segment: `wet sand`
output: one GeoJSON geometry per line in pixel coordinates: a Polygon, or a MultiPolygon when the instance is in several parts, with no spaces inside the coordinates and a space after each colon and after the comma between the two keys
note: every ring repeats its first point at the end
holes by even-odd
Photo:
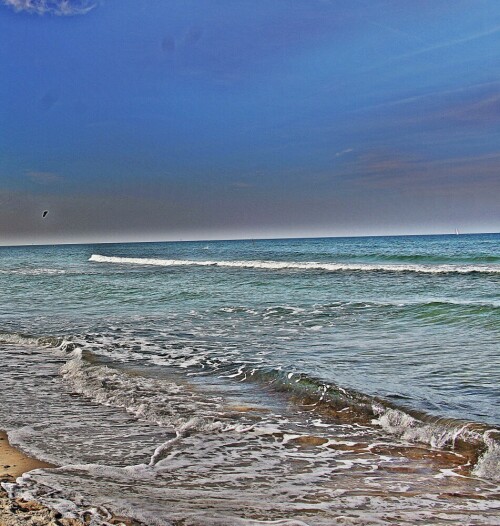
{"type": "MultiPolygon", "coordinates": [[[[58,513],[32,501],[28,502],[18,499],[9,499],[4,489],[0,487],[0,526],[83,526],[80,521],[73,519],[63,519],[58,513]]],[[[55,467],[51,465],[30,457],[10,445],[6,433],[0,431],[0,482],[15,482],[16,478],[29,471],[34,469],[55,467]]]]}
{"type": "MultiPolygon", "coordinates": [[[[61,514],[34,501],[25,501],[21,499],[10,499],[4,489],[0,485],[0,526],[85,526],[86,522],[71,518],[62,518],[61,514]]],[[[14,483],[17,478],[31,470],[45,468],[52,468],[56,466],[30,457],[9,444],[7,434],[0,430],[0,482],[14,483]]],[[[126,518],[114,516],[108,520],[106,524],[117,526],[144,526],[137,522],[126,518]]]]}
{"type": "Polygon", "coordinates": [[[7,479],[12,480],[33,469],[55,467],[52,465],[35,459],[28,456],[11,446],[8,441],[6,433],[0,431],[0,478],[3,482],[7,479]]]}

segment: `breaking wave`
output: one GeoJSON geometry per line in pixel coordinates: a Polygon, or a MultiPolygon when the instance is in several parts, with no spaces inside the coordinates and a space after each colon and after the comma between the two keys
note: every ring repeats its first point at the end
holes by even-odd
{"type": "MultiPolygon", "coordinates": [[[[229,381],[258,383],[273,391],[287,394],[293,403],[305,409],[330,416],[342,423],[375,426],[408,442],[427,444],[434,448],[456,451],[468,458],[472,467],[472,474],[480,478],[500,482],[500,429],[481,423],[440,417],[394,404],[380,397],[372,396],[300,373],[257,367],[246,364],[229,364],[213,373],[229,381]]],[[[11,333],[0,333],[0,342],[50,347],[64,356],[66,361],[60,370],[63,381],[75,392],[99,404],[124,409],[137,418],[165,427],[175,435],[159,447],[151,458],[151,465],[155,464],[178,440],[195,432],[245,431],[245,425],[237,424],[225,416],[222,401],[192,390],[178,381],[150,378],[100,363],[98,357],[74,341],[60,337],[40,337],[11,333]]]]}
{"type": "Polygon", "coordinates": [[[108,256],[93,254],[88,261],[99,263],[142,265],[167,267],[184,266],[217,267],[274,270],[326,271],[331,272],[345,271],[370,272],[406,272],[432,274],[447,274],[451,273],[464,274],[477,273],[500,274],[500,267],[492,265],[421,264],[379,264],[357,263],[336,263],[280,261],[250,260],[246,261],[185,260],[169,259],[135,258],[108,256]]]}
{"type": "MultiPolygon", "coordinates": [[[[372,396],[300,373],[295,373],[277,369],[266,369],[244,365],[232,367],[228,364],[224,371],[218,370],[219,377],[238,381],[259,383],[277,392],[287,393],[295,403],[319,413],[325,413],[344,423],[354,423],[364,425],[374,425],[395,436],[409,442],[427,444],[434,448],[457,451],[470,459],[474,475],[489,480],[500,481],[500,430],[481,423],[441,417],[399,406],[382,398],[372,396]]],[[[183,389],[181,385],[137,376],[129,377],[124,372],[105,366],[92,364],[84,358],[88,352],[64,340],[60,346],[70,350],[69,359],[61,369],[62,378],[76,391],[98,403],[124,408],[139,418],[173,428],[176,433],[176,440],[193,431],[213,432],[235,430],[230,422],[225,423],[221,407],[216,400],[196,399],[194,392],[183,389]],[[204,410],[204,418],[193,417],[196,413],[196,406],[201,403],[204,410]]],[[[164,449],[155,452],[151,462],[161,453],[164,449]]],[[[167,447],[175,444],[169,440],[167,447]]]]}
{"type": "Polygon", "coordinates": [[[191,392],[178,383],[163,380],[161,381],[141,376],[131,376],[124,372],[105,365],[98,365],[86,360],[84,351],[78,347],[70,352],[68,361],[61,368],[60,372],[63,379],[74,391],[100,404],[124,409],[129,413],[140,419],[172,429],[178,436],[182,436],[194,430],[201,431],[215,431],[224,429],[223,423],[216,418],[219,406],[217,400],[210,401],[198,399],[195,393],[191,392]],[[196,406],[201,402],[203,403],[204,411],[213,415],[196,418],[196,406]]]}
{"type": "Polygon", "coordinates": [[[59,347],[64,350],[68,347],[73,347],[73,343],[61,337],[50,336],[40,337],[27,334],[6,332],[0,331],[0,343],[16,344],[23,345],[34,345],[50,347],[59,347]]]}
{"type": "Polygon", "coordinates": [[[270,370],[248,369],[241,365],[233,374],[226,374],[225,377],[238,379],[240,381],[255,381],[265,383],[276,390],[289,393],[296,402],[321,413],[326,412],[342,422],[347,421],[364,425],[371,424],[380,427],[387,432],[409,442],[427,444],[434,448],[457,451],[467,457],[474,466],[472,472],[477,477],[500,482],[500,430],[480,423],[440,417],[407,408],[399,407],[385,399],[369,396],[349,388],[344,388],[335,384],[329,384],[301,373],[293,373],[280,370],[270,370]]]}

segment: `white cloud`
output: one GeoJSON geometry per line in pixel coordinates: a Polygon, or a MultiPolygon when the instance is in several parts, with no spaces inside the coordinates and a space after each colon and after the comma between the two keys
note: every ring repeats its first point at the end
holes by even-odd
{"type": "Polygon", "coordinates": [[[353,152],[354,150],[353,148],[350,148],[343,150],[336,153],[335,154],[336,157],[340,157],[349,153],[353,152]]]}
{"type": "Polygon", "coordinates": [[[96,6],[96,2],[89,0],[0,0],[6,5],[11,7],[16,11],[24,11],[30,13],[42,15],[45,14],[50,14],[62,16],[67,16],[85,14],[96,6]]]}

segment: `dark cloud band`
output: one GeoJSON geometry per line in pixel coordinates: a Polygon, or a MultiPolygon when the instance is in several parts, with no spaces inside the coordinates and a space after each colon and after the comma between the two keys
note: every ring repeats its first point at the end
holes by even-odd
{"type": "Polygon", "coordinates": [[[61,16],[66,16],[79,15],[87,13],[97,5],[95,1],[89,0],[0,0],[6,5],[19,12],[23,11],[34,14],[49,14],[61,16]]]}

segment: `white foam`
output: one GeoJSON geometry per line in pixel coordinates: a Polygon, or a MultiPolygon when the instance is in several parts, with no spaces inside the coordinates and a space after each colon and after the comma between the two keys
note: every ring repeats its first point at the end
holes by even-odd
{"type": "MultiPolygon", "coordinates": [[[[390,409],[374,404],[373,408],[375,413],[380,416],[372,422],[379,425],[386,431],[410,442],[418,442],[428,444],[433,447],[441,449],[449,447],[454,450],[459,439],[475,444],[484,444],[486,449],[477,462],[471,473],[475,476],[492,482],[500,482],[500,446],[494,435],[498,435],[497,429],[485,430],[478,430],[473,423],[467,423],[460,425],[446,425],[446,422],[423,422],[400,410],[390,409]]],[[[441,476],[459,476],[454,470],[441,470],[441,476]]]]}
{"type": "Polygon", "coordinates": [[[493,430],[491,431],[487,431],[484,435],[484,440],[487,446],[487,449],[479,459],[473,471],[473,474],[478,477],[499,482],[500,482],[500,445],[490,436],[498,431],[493,430]]]}
{"type": "Polygon", "coordinates": [[[35,268],[31,269],[0,269],[0,273],[3,274],[28,275],[53,275],[66,274],[67,271],[63,269],[41,268],[35,268]]]}
{"type": "Polygon", "coordinates": [[[19,333],[0,332],[0,343],[4,343],[24,346],[51,347],[58,348],[63,351],[69,350],[72,344],[72,342],[64,340],[63,338],[49,336],[47,337],[36,337],[19,333]]]}
{"type": "Polygon", "coordinates": [[[4,333],[0,332],[0,342],[5,343],[25,345],[37,345],[39,341],[39,338],[29,336],[15,333],[4,333]]]}
{"type": "Polygon", "coordinates": [[[64,380],[75,391],[100,404],[124,409],[139,419],[172,429],[176,432],[177,438],[188,436],[194,431],[212,432],[232,430],[234,426],[224,424],[217,419],[220,412],[220,401],[214,398],[209,402],[186,389],[181,385],[173,382],[129,375],[104,365],[94,365],[85,361],[82,356],[82,349],[77,348],[70,353],[68,361],[61,367],[60,372],[64,380]],[[204,412],[203,417],[192,417],[201,407],[204,412]]]}
{"type": "Polygon", "coordinates": [[[373,408],[374,412],[380,416],[372,422],[381,426],[385,431],[398,436],[408,441],[425,443],[437,448],[451,447],[455,447],[456,440],[460,437],[464,439],[470,438],[476,440],[480,440],[482,435],[469,429],[469,424],[455,425],[449,427],[438,422],[423,422],[402,411],[395,409],[386,408],[374,403],[373,408]]]}
{"type": "Polygon", "coordinates": [[[320,270],[333,272],[340,271],[375,271],[429,273],[431,274],[452,273],[466,274],[475,272],[480,273],[500,273],[500,265],[461,265],[439,264],[434,265],[428,264],[373,264],[304,262],[251,260],[242,261],[188,260],[141,258],[134,258],[107,256],[93,254],[88,261],[100,263],[129,264],[167,267],[176,266],[187,266],[243,268],[273,270],[320,270]]]}

